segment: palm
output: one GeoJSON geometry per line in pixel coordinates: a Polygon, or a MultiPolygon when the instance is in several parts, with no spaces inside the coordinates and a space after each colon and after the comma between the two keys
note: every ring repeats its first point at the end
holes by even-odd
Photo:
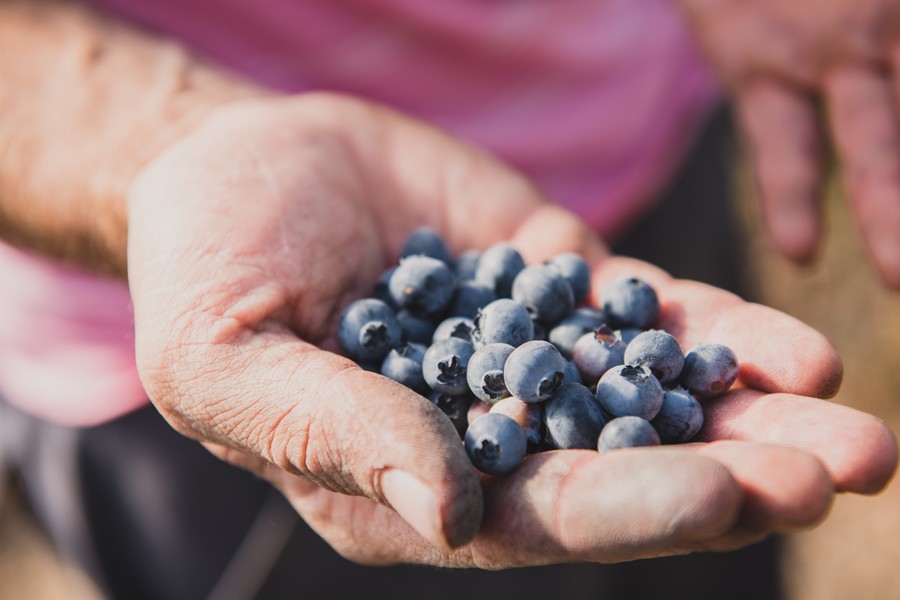
{"type": "Polygon", "coordinates": [[[407,561],[495,567],[576,560],[611,560],[743,544],[759,535],[812,523],[826,510],[834,488],[868,492],[882,486],[897,461],[892,436],[873,418],[806,398],[782,396],[759,397],[765,392],[789,392],[812,396],[834,393],[840,379],[840,363],[829,344],[819,335],[786,316],[700,284],[675,281],[647,264],[607,257],[600,243],[574,217],[544,202],[526,182],[488,158],[418,124],[350,102],[315,99],[227,109],[149,167],[133,188],[129,232],[129,272],[135,307],[139,367],[150,397],[176,428],[210,445],[219,455],[263,474],[283,489],[306,520],[340,551],[365,562],[407,561]],[[367,293],[408,232],[424,221],[442,231],[456,251],[511,238],[533,262],[561,250],[578,250],[595,265],[594,287],[624,273],[643,276],[658,288],[664,303],[663,323],[688,346],[700,341],[721,342],[733,347],[742,361],[742,384],[762,391],[738,390],[716,403],[704,433],[709,440],[760,440],[799,447],[728,443],[601,455],[582,451],[562,451],[531,457],[511,477],[478,479],[446,418],[423,398],[332,353],[337,315],[348,302],[367,293]],[[852,433],[847,442],[827,445],[839,425],[852,433]],[[794,418],[818,423],[801,431],[781,426],[794,418]],[[462,549],[438,551],[433,544],[456,546],[472,539],[462,549]],[[778,412],[758,411],[767,402],[779,402],[778,412]],[[853,445],[868,435],[869,446],[853,445]]]}

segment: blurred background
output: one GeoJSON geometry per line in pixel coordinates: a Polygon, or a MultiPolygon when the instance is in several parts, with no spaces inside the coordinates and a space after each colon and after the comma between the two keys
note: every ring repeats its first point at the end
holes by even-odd
{"type": "MultiPolygon", "coordinates": [[[[839,182],[832,182],[827,198],[827,236],[819,261],[809,268],[796,268],[777,256],[763,235],[749,177],[740,160],[736,160],[735,179],[743,224],[751,241],[751,268],[745,275],[765,303],[793,315],[825,333],[835,343],[845,362],[845,385],[834,401],[872,413],[886,421],[895,432],[900,431],[900,295],[885,290],[870,267],[839,189],[839,182]]],[[[786,537],[783,576],[785,597],[789,600],[884,600],[900,596],[900,485],[893,484],[878,497],[838,497],[828,520],[813,530],[786,537]]],[[[87,580],[58,557],[29,514],[14,484],[6,492],[0,510],[0,598],[14,600],[60,599],[88,600],[100,597],[87,580]]]]}

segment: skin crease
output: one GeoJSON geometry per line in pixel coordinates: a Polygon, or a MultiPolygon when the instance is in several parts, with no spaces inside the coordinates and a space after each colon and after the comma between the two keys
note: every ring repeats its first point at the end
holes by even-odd
{"type": "Polygon", "coordinates": [[[681,5],[712,65],[729,90],[755,166],[758,191],[767,227],[776,247],[786,256],[801,263],[813,259],[821,238],[820,200],[826,171],[824,160],[831,146],[840,160],[845,190],[873,263],[886,284],[900,290],[900,105],[896,72],[900,66],[900,4],[892,0],[681,0],[681,5]]]}
{"type": "MultiPolygon", "coordinates": [[[[871,440],[864,446],[843,444],[828,430],[794,440],[791,403],[768,417],[783,423],[782,438],[771,435],[771,423],[756,422],[741,432],[739,453],[724,444],[625,452],[612,458],[574,450],[528,457],[523,467],[503,478],[478,477],[470,466],[453,428],[431,403],[320,348],[335,349],[334,328],[341,307],[367,291],[398,251],[405,235],[423,221],[445,235],[454,253],[510,238],[532,264],[561,251],[580,251],[592,264],[594,297],[613,279],[629,273],[645,278],[660,292],[663,326],[689,348],[700,340],[728,344],[743,361],[742,385],[768,391],[823,397],[834,393],[840,380],[840,361],[827,339],[790,317],[699,283],[673,280],[658,269],[634,260],[609,257],[598,239],[569,213],[545,202],[538,192],[504,166],[432,129],[382,108],[337,95],[309,95],[301,98],[237,102],[219,109],[202,125],[146,167],[129,194],[129,273],[135,308],[139,368],[151,399],[177,429],[203,442],[218,455],[262,474],[283,490],[303,517],[344,556],[373,565],[405,561],[492,568],[575,560],[615,561],[709,548],[734,548],[774,532],[809,526],[825,516],[835,490],[871,492],[887,484],[896,464],[896,444],[890,431],[875,418],[852,410],[854,426],[871,440]],[[386,507],[381,474],[395,467],[409,472],[433,492],[438,533],[409,525],[386,507]],[[648,477],[626,487],[617,483],[622,472],[638,471],[648,477]],[[485,218],[471,222],[475,205],[485,218]],[[603,506],[592,502],[602,488],[603,506]]],[[[798,405],[827,421],[837,417],[828,403],[798,396],[798,405]]],[[[727,440],[736,427],[718,429],[713,415],[708,441],[727,440]]],[[[715,402],[725,408],[749,390],[737,390],[715,402]]],[[[830,426],[846,426],[846,414],[830,426]]]]}
{"type": "Polygon", "coordinates": [[[841,362],[827,339],[790,317],[702,284],[674,280],[650,265],[609,255],[598,239],[573,215],[548,203],[528,182],[489,157],[413,120],[364,102],[333,95],[274,97],[205,67],[179,48],[64,3],[4,1],[0,1],[0,75],[12,84],[0,88],[0,129],[4,155],[0,192],[4,235],[54,256],[122,275],[126,266],[135,310],[138,369],[150,399],[173,426],[220,456],[263,475],[282,489],[303,517],[341,553],[360,562],[383,564],[404,561],[487,568],[583,560],[610,561],[743,545],[777,531],[808,527],[825,516],[835,491],[873,493],[886,486],[897,464],[897,442],[882,422],[868,415],[815,399],[836,394],[841,378],[841,362]],[[612,279],[635,274],[655,286],[663,303],[660,326],[672,332],[686,349],[704,341],[730,345],[742,363],[738,387],[714,403],[698,446],[629,450],[605,458],[593,452],[563,451],[529,457],[515,473],[503,478],[480,477],[471,467],[452,425],[430,401],[333,353],[338,315],[350,301],[367,294],[380,273],[395,260],[405,235],[424,223],[444,234],[454,253],[509,239],[533,265],[565,250],[581,253],[592,266],[593,303],[612,279]]]}

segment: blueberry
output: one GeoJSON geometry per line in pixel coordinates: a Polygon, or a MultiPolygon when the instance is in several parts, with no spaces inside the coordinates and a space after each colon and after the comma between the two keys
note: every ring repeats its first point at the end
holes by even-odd
{"type": "Polygon", "coordinates": [[[395,314],[403,332],[403,337],[405,341],[421,344],[427,346],[431,344],[435,328],[434,322],[430,319],[426,317],[419,317],[405,310],[401,310],[395,314]]]}
{"type": "Polygon", "coordinates": [[[588,263],[579,255],[575,253],[565,253],[554,256],[545,263],[559,270],[562,275],[566,278],[572,289],[576,306],[583,302],[587,297],[590,291],[591,273],[588,263]]]}
{"type": "Polygon", "coordinates": [[[613,282],[603,291],[603,307],[609,320],[610,325],[619,329],[629,327],[644,329],[648,328],[657,320],[660,310],[658,297],[654,289],[642,280],[632,277],[618,279],[613,282]]]}
{"type": "Polygon", "coordinates": [[[605,323],[605,316],[601,310],[589,308],[579,308],[575,312],[558,323],[549,331],[548,340],[555,345],[566,358],[571,359],[573,355],[575,345],[580,337],[585,334],[593,331],[605,323]]]}
{"type": "Polygon", "coordinates": [[[452,337],[455,337],[472,343],[472,334],[474,330],[474,324],[471,319],[464,317],[451,317],[441,322],[434,331],[432,339],[432,343],[452,337]]]}
{"type": "Polygon", "coordinates": [[[403,243],[400,254],[401,258],[418,255],[430,257],[441,261],[448,265],[452,265],[453,261],[451,253],[445,241],[437,232],[430,228],[426,227],[422,227],[412,232],[403,243]]]}
{"type": "Polygon", "coordinates": [[[661,408],[663,400],[663,388],[647,367],[622,365],[613,368],[606,372],[600,379],[597,386],[597,398],[602,408],[611,415],[615,417],[628,416],[638,416],[648,420],[654,418],[661,408]]]}
{"type": "Polygon", "coordinates": [[[508,390],[516,397],[525,402],[539,402],[550,398],[562,384],[565,368],[565,360],[554,346],[548,342],[536,340],[526,343],[516,348],[509,356],[505,364],[504,373],[505,380],[508,390]]]}
{"type": "Polygon", "coordinates": [[[380,370],[381,374],[394,380],[419,393],[424,394],[428,393],[429,387],[425,381],[422,371],[422,363],[426,349],[424,345],[413,343],[404,343],[391,350],[383,360],[380,370]]]}
{"type": "Polygon", "coordinates": [[[546,428],[546,439],[553,447],[561,449],[592,449],[597,447],[598,439],[606,422],[606,418],[597,400],[588,388],[580,384],[566,383],[544,405],[544,417],[546,428]]]}
{"type": "Polygon", "coordinates": [[[698,432],[704,423],[704,417],[702,408],[698,401],[687,391],[680,387],[664,391],[664,397],[661,409],[651,422],[663,443],[684,443],[690,441],[698,432]]]}
{"type": "Polygon", "coordinates": [[[650,330],[637,335],[627,347],[624,354],[624,362],[629,365],[643,365],[649,368],[655,377],[664,384],[677,380],[682,370],[684,363],[684,355],[680,345],[673,336],[662,330],[650,330]]]}
{"type": "Polygon", "coordinates": [[[496,296],[493,289],[475,281],[462,281],[458,286],[451,302],[448,312],[449,316],[460,316],[472,319],[477,315],[478,310],[483,308],[495,300],[496,296]]]}
{"type": "Polygon", "coordinates": [[[512,299],[525,306],[533,320],[546,324],[555,324],[574,310],[574,297],[571,286],[568,281],[559,270],[553,267],[542,265],[533,265],[521,270],[514,280],[512,287],[512,299]]]}
{"type": "Polygon", "coordinates": [[[433,390],[452,395],[460,395],[469,391],[466,376],[468,362],[474,352],[473,346],[468,342],[454,337],[437,342],[428,348],[423,359],[423,375],[427,383],[433,390]]]}
{"type": "Polygon", "coordinates": [[[583,379],[580,372],[574,362],[568,359],[565,366],[563,384],[570,383],[584,384],[583,379]]]}
{"type": "Polygon", "coordinates": [[[477,349],[470,359],[467,368],[467,383],[473,394],[482,401],[492,404],[510,395],[505,383],[504,374],[504,367],[507,359],[514,349],[511,345],[499,343],[485,345],[477,349]]]}
{"type": "Polygon", "coordinates": [[[525,403],[515,397],[508,397],[492,405],[489,412],[493,414],[501,414],[509,417],[515,421],[522,429],[529,445],[535,446],[539,444],[543,436],[543,425],[541,404],[525,403]]]}
{"type": "Polygon", "coordinates": [[[599,437],[598,450],[602,453],[621,448],[655,446],[660,445],[660,437],[651,424],[646,420],[636,416],[624,416],[612,420],[605,426],[599,437]]]}
{"type": "Polygon", "coordinates": [[[403,258],[389,280],[389,289],[392,297],[399,306],[414,314],[422,316],[437,314],[449,304],[456,287],[456,277],[446,264],[439,260],[427,256],[416,255],[403,258]]]}
{"type": "Polygon", "coordinates": [[[624,345],[626,349],[629,344],[639,335],[644,332],[642,329],[634,328],[624,328],[616,331],[616,333],[619,337],[624,345]]]}
{"type": "Polygon", "coordinates": [[[475,279],[476,272],[481,253],[477,250],[471,249],[464,252],[457,257],[454,263],[454,270],[459,281],[466,281],[475,279]]]}
{"type": "Polygon", "coordinates": [[[521,462],[525,454],[527,443],[524,432],[514,420],[504,415],[488,413],[477,418],[469,427],[465,435],[465,448],[470,459],[475,467],[482,472],[493,475],[501,475],[513,471],[521,462]]]}
{"type": "Polygon", "coordinates": [[[702,344],[691,350],[685,358],[685,362],[681,377],[681,384],[698,398],[709,398],[726,392],[736,380],[739,372],[739,366],[737,358],[731,349],[725,346],[717,344],[702,344]]]}
{"type": "Polygon", "coordinates": [[[509,299],[498,299],[479,311],[474,320],[475,328],[472,336],[477,346],[481,346],[492,343],[505,343],[516,347],[533,339],[534,331],[534,325],[525,308],[521,304],[509,299]]]}
{"type": "Polygon", "coordinates": [[[429,400],[439,408],[450,420],[453,424],[461,438],[463,438],[468,427],[468,412],[474,400],[472,396],[467,394],[459,395],[450,395],[435,391],[432,391],[428,396],[429,400]]]}
{"type": "Polygon", "coordinates": [[[606,325],[603,325],[594,330],[581,336],[576,343],[573,350],[572,359],[582,376],[585,383],[589,385],[595,384],[607,371],[616,366],[624,363],[624,348],[615,332],[606,325]]]}
{"type": "Polygon", "coordinates": [[[380,361],[394,347],[401,343],[402,329],[392,309],[382,301],[372,298],[358,300],[350,304],[343,312],[338,327],[338,337],[343,348],[349,357],[359,362],[371,362],[380,361]]]}
{"type": "Polygon", "coordinates": [[[503,241],[492,246],[483,252],[478,262],[475,279],[479,282],[492,288],[495,292],[498,298],[506,298],[510,297],[512,285],[516,275],[526,266],[519,252],[510,244],[503,241]]]}
{"type": "Polygon", "coordinates": [[[394,265],[383,272],[379,277],[374,286],[372,296],[386,303],[394,310],[399,310],[399,307],[390,294],[389,285],[390,279],[397,267],[394,265]]]}

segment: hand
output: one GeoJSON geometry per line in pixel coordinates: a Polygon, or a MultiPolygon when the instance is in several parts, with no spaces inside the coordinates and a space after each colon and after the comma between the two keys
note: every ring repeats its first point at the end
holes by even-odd
{"type": "Polygon", "coordinates": [[[897,95],[900,60],[900,3],[889,0],[804,0],[785,2],[777,0],[681,0],[687,14],[709,59],[730,91],[753,159],[766,225],[775,244],[784,255],[800,263],[812,259],[821,235],[820,201],[826,166],[827,139],[833,144],[843,168],[845,188],[873,263],[888,286],[900,289],[900,100],[897,95]],[[819,104],[824,110],[824,119],[819,119],[819,104]]]}
{"type": "Polygon", "coordinates": [[[490,568],[578,560],[614,561],[707,548],[732,548],[771,533],[810,525],[824,516],[835,491],[873,492],[885,485],[897,461],[895,440],[882,423],[861,413],[806,397],[833,395],[842,375],[839,359],[826,339],[789,317],[700,284],[674,281],[646,264],[608,257],[600,242],[575,217],[548,203],[523,179],[486,156],[430,128],[373,105],[329,94],[245,102],[223,107],[145,168],[132,186],[129,201],[129,278],[134,300],[138,365],[147,393],[174,428],[205,443],[216,455],[252,470],[278,485],[307,522],[340,552],[357,561],[375,564],[411,562],[490,568]],[[656,284],[664,303],[664,325],[689,346],[701,340],[728,343],[742,360],[741,388],[714,403],[704,435],[709,444],[626,451],[604,456],[588,451],[560,451],[529,457],[514,474],[501,478],[481,477],[472,469],[450,421],[424,398],[333,353],[337,318],[347,302],[368,294],[379,273],[394,260],[407,233],[424,222],[443,232],[455,252],[510,238],[532,262],[566,249],[581,252],[595,267],[595,293],[610,277],[633,272],[656,284]]]}

